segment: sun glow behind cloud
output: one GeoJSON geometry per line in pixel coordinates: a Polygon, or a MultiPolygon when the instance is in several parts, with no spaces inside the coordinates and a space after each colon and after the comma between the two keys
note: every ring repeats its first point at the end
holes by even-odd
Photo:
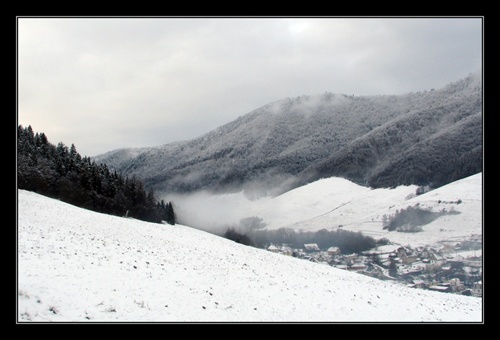
{"type": "Polygon", "coordinates": [[[395,94],[440,87],[465,76],[481,66],[481,19],[412,19],[268,18],[155,18],[18,18],[18,72],[19,124],[31,124],[35,130],[45,132],[53,142],[74,143],[83,154],[94,155],[120,147],[152,146],[196,137],[268,103],[284,98],[328,92],[362,95],[395,94]]]}

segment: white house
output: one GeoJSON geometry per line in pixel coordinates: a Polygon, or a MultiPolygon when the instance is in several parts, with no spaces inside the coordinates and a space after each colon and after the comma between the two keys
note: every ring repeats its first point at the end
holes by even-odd
{"type": "Polygon", "coordinates": [[[274,252],[278,252],[279,250],[276,246],[272,245],[271,245],[266,249],[269,251],[274,252]]]}
{"type": "Polygon", "coordinates": [[[316,243],[312,243],[310,244],[304,244],[304,248],[308,251],[320,251],[320,249],[316,243]]]}
{"type": "Polygon", "coordinates": [[[340,255],[341,253],[340,249],[339,247],[335,247],[331,246],[333,247],[328,248],[327,252],[329,256],[330,255],[340,255]]]}

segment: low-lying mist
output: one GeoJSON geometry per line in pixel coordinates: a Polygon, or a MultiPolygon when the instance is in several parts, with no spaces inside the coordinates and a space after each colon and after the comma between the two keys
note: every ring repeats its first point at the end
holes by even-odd
{"type": "Polygon", "coordinates": [[[281,246],[285,245],[301,249],[305,243],[316,243],[324,250],[331,246],[337,246],[344,252],[348,253],[364,251],[376,246],[377,242],[372,237],[366,236],[359,232],[340,230],[296,231],[290,228],[266,228],[268,225],[260,212],[273,197],[269,196],[261,196],[256,199],[252,199],[243,191],[235,193],[216,194],[206,191],[202,191],[189,194],[165,195],[164,199],[172,202],[176,216],[177,223],[205,231],[243,244],[261,248],[265,248],[272,244],[281,246]]]}
{"type": "MultiPolygon", "coordinates": [[[[172,202],[174,209],[177,223],[216,234],[221,236],[230,228],[237,228],[248,225],[250,218],[258,218],[258,206],[271,199],[271,196],[261,196],[255,199],[251,199],[244,191],[233,193],[217,194],[207,191],[200,191],[195,193],[183,194],[170,194],[163,197],[164,200],[172,202]]],[[[260,219],[261,227],[265,222],[260,219]]]]}
{"type": "Polygon", "coordinates": [[[229,186],[223,191],[201,190],[189,193],[167,193],[159,195],[165,202],[172,202],[176,216],[176,221],[181,224],[210,232],[222,236],[228,228],[241,228],[238,226],[249,224],[247,218],[255,217],[259,218],[259,210],[267,202],[273,198],[292,189],[297,180],[296,176],[288,174],[276,174],[272,171],[260,174],[260,177],[236,186],[229,186]]]}

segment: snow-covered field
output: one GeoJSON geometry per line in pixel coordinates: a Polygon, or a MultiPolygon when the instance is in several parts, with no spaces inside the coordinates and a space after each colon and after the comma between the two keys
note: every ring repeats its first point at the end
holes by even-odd
{"type": "MultiPolygon", "coordinates": [[[[238,244],[206,232],[178,224],[174,226],[156,224],[96,213],[27,191],[18,190],[18,298],[17,313],[19,322],[111,322],[115,321],[136,322],[367,322],[483,322],[482,298],[413,289],[399,284],[366,277],[362,275],[238,244]]],[[[325,212],[322,200],[304,202],[313,210],[309,215],[300,215],[300,205],[293,210],[283,200],[280,215],[295,214],[283,223],[296,223],[295,217],[305,221],[321,213],[325,217],[340,210],[339,205],[353,199],[348,193],[330,196],[330,205],[325,212]]],[[[468,198],[460,191],[463,204],[473,204],[477,197],[468,198]]],[[[265,219],[269,225],[278,226],[278,222],[266,214],[265,219]]],[[[426,198],[422,195],[417,198],[423,203],[426,198]]]]}

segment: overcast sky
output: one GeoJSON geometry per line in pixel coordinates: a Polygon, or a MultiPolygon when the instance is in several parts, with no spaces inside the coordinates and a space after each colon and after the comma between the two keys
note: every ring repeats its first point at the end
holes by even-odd
{"type": "Polygon", "coordinates": [[[69,146],[74,143],[81,155],[93,156],[119,148],[153,146],[194,138],[268,103],[285,98],[329,92],[354,95],[400,94],[442,87],[481,68],[483,19],[479,18],[22,18],[18,19],[18,124],[33,126],[34,132],[44,132],[52,144],[62,142],[69,146]]]}

